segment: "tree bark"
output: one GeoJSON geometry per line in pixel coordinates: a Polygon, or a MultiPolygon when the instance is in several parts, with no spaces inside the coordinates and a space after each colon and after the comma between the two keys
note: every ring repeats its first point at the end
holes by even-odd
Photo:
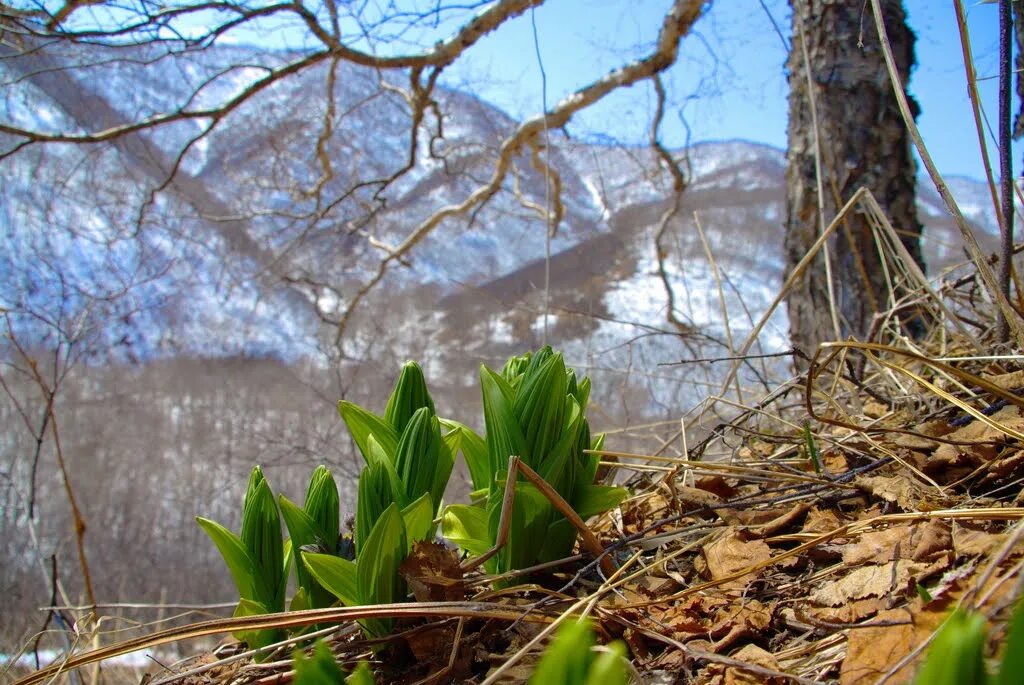
{"type": "MultiPolygon", "coordinates": [[[[787,65],[790,91],[788,139],[786,252],[787,272],[792,270],[844,203],[863,185],[876,197],[912,257],[923,267],[920,246],[921,225],[917,220],[915,198],[916,168],[908,137],[887,72],[878,36],[862,3],[845,0],[792,0],[792,47],[787,65]],[[819,204],[811,98],[817,119],[823,196],[819,204]]],[[[870,226],[858,213],[845,222],[828,243],[840,337],[866,338],[876,312],[889,309],[889,290],[870,226]]],[[[823,254],[795,285],[787,300],[793,346],[812,354],[819,343],[835,337],[823,254]]],[[[882,5],[900,76],[905,85],[914,61],[914,35],[908,26],[901,0],[884,0],[882,5]]],[[[922,325],[915,319],[903,320],[910,334],[922,325]]]]}

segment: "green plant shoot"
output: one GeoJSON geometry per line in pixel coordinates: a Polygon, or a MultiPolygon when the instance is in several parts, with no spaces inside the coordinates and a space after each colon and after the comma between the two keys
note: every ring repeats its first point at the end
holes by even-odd
{"type": "Polygon", "coordinates": [[[594,651],[595,639],[594,632],[589,621],[568,621],[559,630],[554,640],[544,652],[528,682],[529,685],[544,685],[557,682],[561,685],[626,685],[629,681],[628,664],[625,645],[620,641],[613,642],[600,653],[594,651]]]}
{"type": "MultiPolygon", "coordinates": [[[[312,576],[346,606],[358,606],[372,604],[388,604],[404,601],[407,591],[405,582],[397,570],[408,554],[410,548],[408,528],[430,524],[429,509],[421,506],[419,514],[413,513],[408,520],[393,502],[376,521],[354,562],[335,556],[304,551],[300,553],[312,576]]],[[[386,635],[391,631],[394,619],[362,619],[360,623],[369,637],[380,637],[386,635]]],[[[412,530],[413,536],[420,531],[412,530]]]]}
{"type": "Polygon", "coordinates": [[[353,673],[346,676],[345,672],[338,664],[330,650],[323,641],[317,641],[310,656],[306,658],[301,650],[297,650],[294,654],[294,685],[301,685],[370,685],[374,685],[374,680],[368,665],[365,661],[361,661],[353,673]]]}
{"type": "MultiPolygon", "coordinates": [[[[289,533],[293,550],[314,549],[326,554],[337,555],[340,523],[340,507],[337,483],[327,466],[319,465],[314,470],[309,481],[304,506],[300,508],[283,495],[279,496],[280,510],[289,533]]],[[[297,583],[297,589],[290,608],[296,610],[327,607],[335,603],[336,598],[311,576],[300,554],[296,553],[294,559],[297,583]]]]}
{"type": "MultiPolygon", "coordinates": [[[[260,467],[256,466],[251,473],[244,501],[240,535],[236,535],[221,525],[209,519],[197,517],[197,523],[211,538],[221,553],[239,592],[240,600],[235,612],[236,616],[256,615],[283,611],[288,572],[281,532],[280,517],[275,499],[260,467]]],[[[262,647],[279,640],[282,634],[276,630],[239,632],[236,637],[253,647],[262,647]]]]}
{"type": "Polygon", "coordinates": [[[410,361],[403,365],[383,416],[379,416],[351,402],[339,402],[339,412],[366,463],[366,467],[360,477],[356,519],[355,545],[358,552],[380,514],[393,503],[403,509],[428,494],[432,515],[436,517],[452,470],[461,432],[454,426],[443,435],[422,371],[418,364],[410,361]]]}
{"type": "MultiPolygon", "coordinates": [[[[615,507],[627,495],[624,489],[594,483],[600,458],[585,451],[599,443],[591,441],[590,429],[585,414],[591,388],[589,378],[578,379],[574,370],[566,368],[562,356],[546,346],[537,352],[509,359],[500,375],[483,365],[480,372],[486,438],[481,438],[460,423],[462,449],[477,493],[486,494],[484,501],[476,505],[454,505],[446,509],[442,524],[444,535],[473,555],[491,548],[497,536],[509,458],[515,454],[542,476],[584,519],[615,507]]],[[[568,520],[556,512],[547,499],[529,483],[519,481],[516,486],[516,496],[508,543],[488,564],[489,571],[500,573],[569,555],[577,533],[568,520]]]]}

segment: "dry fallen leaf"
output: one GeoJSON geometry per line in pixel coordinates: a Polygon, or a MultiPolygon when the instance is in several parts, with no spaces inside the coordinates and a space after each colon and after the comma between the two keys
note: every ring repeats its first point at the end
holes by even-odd
{"type": "Polygon", "coordinates": [[[738,526],[744,526],[749,534],[758,537],[767,537],[793,525],[805,515],[809,507],[806,503],[798,503],[790,507],[779,507],[768,509],[737,509],[725,508],[717,510],[719,514],[729,525],[738,526]]]}
{"type": "Polygon", "coordinates": [[[873,616],[889,607],[887,599],[874,597],[850,601],[837,607],[808,607],[806,613],[815,619],[833,624],[854,624],[873,616]]]}
{"type": "MultiPolygon", "coordinates": [[[[946,614],[945,608],[939,610],[926,610],[912,613],[905,609],[882,611],[875,620],[899,624],[865,628],[850,631],[846,657],[842,664],[840,675],[840,685],[848,685],[875,682],[933,633],[946,614]]],[[[888,681],[893,683],[909,683],[921,656],[899,670],[888,681]]]]}
{"type": "Polygon", "coordinates": [[[856,542],[846,545],[843,549],[842,556],[844,563],[852,566],[864,563],[882,563],[894,560],[899,549],[899,557],[916,561],[929,561],[944,553],[952,553],[952,537],[947,523],[935,520],[924,523],[895,526],[891,528],[864,533],[856,542]]]}
{"type": "Polygon", "coordinates": [[[805,519],[801,532],[808,534],[818,535],[836,530],[844,524],[839,518],[835,511],[831,510],[824,510],[814,507],[808,513],[805,519]]]}
{"type": "Polygon", "coordinates": [[[756,600],[741,600],[737,605],[725,607],[717,613],[716,622],[709,631],[709,635],[718,639],[714,644],[713,651],[720,653],[739,640],[745,638],[757,638],[768,628],[772,620],[773,606],[767,606],[756,600]]]}
{"type": "Polygon", "coordinates": [[[896,504],[905,511],[915,511],[924,494],[922,488],[914,481],[903,475],[894,476],[861,476],[854,479],[854,485],[863,491],[880,498],[888,502],[896,504]]]}
{"type": "Polygon", "coordinates": [[[419,541],[414,544],[412,552],[399,567],[399,572],[406,580],[417,601],[423,602],[440,601],[456,601],[464,598],[463,574],[456,551],[434,541],[419,541]]]}
{"type": "Polygon", "coordinates": [[[861,598],[900,596],[912,586],[912,581],[917,582],[947,567],[947,563],[943,558],[930,564],[902,559],[879,565],[873,564],[856,568],[838,579],[826,582],[812,593],[809,598],[815,604],[835,607],[861,598]]]}
{"type": "MultiPolygon", "coordinates": [[[[703,547],[703,554],[708,572],[713,580],[721,580],[761,562],[768,560],[771,556],[771,551],[767,544],[760,540],[745,540],[739,531],[731,530],[724,534],[717,540],[703,547]]],[[[745,575],[735,580],[724,583],[719,587],[723,589],[742,589],[757,576],[757,571],[745,575]]]]}
{"type": "MultiPolygon", "coordinates": [[[[734,659],[750,664],[778,671],[779,665],[774,656],[762,648],[752,644],[748,644],[731,656],[734,659]]],[[[724,685],[770,684],[786,682],[780,678],[767,678],[763,675],[755,674],[733,667],[727,667],[725,670],[724,685]]]]}
{"type": "Polygon", "coordinates": [[[995,534],[973,529],[957,523],[953,530],[954,548],[958,558],[984,555],[990,551],[995,549],[1004,543],[1006,539],[1005,534],[995,534]]]}

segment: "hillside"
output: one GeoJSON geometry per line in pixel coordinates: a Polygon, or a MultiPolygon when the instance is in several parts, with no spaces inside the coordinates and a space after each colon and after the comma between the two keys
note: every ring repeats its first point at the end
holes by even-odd
{"type": "MultiPolygon", "coordinates": [[[[229,114],[176,160],[177,151],[210,122],[184,121],[101,144],[30,146],[0,159],[0,228],[7,249],[0,254],[0,306],[26,311],[13,332],[29,350],[50,350],[70,331],[76,345],[57,350],[77,362],[62,395],[62,424],[72,480],[82,488],[91,557],[112,568],[132,557],[145,581],[109,575],[99,587],[104,597],[217,599],[227,596],[227,577],[196,585],[218,567],[215,552],[191,524],[198,511],[227,522],[235,511],[248,466],[261,461],[281,488],[297,498],[310,465],[324,460],[348,478],[343,488],[350,501],[358,463],[333,408],[340,397],[370,402],[407,357],[421,360],[435,384],[440,407],[477,407],[477,367],[538,346],[544,338],[545,225],[536,208],[545,204],[544,180],[525,155],[515,158],[515,177],[478,212],[445,221],[388,274],[360,307],[340,345],[334,340],[340,309],[373,274],[385,245],[397,243],[437,208],[459,203],[490,176],[500,141],[514,126],[510,118],[469,93],[440,91],[441,138],[436,118],[422,125],[415,166],[387,185],[383,183],[409,162],[409,107],[397,92],[372,71],[343,66],[336,75],[333,127],[324,144],[329,174],[315,152],[325,129],[327,68],[311,68],[266,90],[258,100],[229,114]],[[174,569],[181,558],[190,558],[191,577],[174,569]]],[[[549,340],[594,381],[595,429],[673,421],[719,386],[722,366],[658,366],[684,359],[727,354],[726,336],[741,340],[778,290],[782,275],[783,151],[744,141],[707,142],[675,154],[689,158],[691,177],[681,210],[663,235],[663,268],[680,325],[672,325],[654,237],[667,204],[668,180],[646,148],[588,144],[552,131],[551,164],[559,177],[565,214],[551,242],[549,340]],[[698,213],[720,273],[728,316],[723,320],[714,277],[693,221],[698,213]]],[[[1,53],[0,118],[58,132],[97,130],[243,88],[283,55],[233,47],[157,57],[138,48],[114,48],[80,68],[81,54],[1,53]]],[[[23,456],[34,452],[33,435],[11,429],[3,435],[3,586],[17,612],[40,605],[39,560],[54,550],[72,577],[73,539],[54,454],[43,452],[37,474],[23,456]],[[46,524],[29,531],[29,492],[37,494],[46,524]]],[[[934,192],[922,182],[918,209],[926,226],[925,254],[933,274],[960,260],[959,239],[934,192]]],[[[966,213],[987,237],[995,230],[984,187],[968,179],[949,180],[966,213]]],[[[779,311],[759,342],[766,353],[786,349],[786,313],[779,311]]],[[[32,384],[20,377],[15,385],[34,417],[43,411],[32,384]]],[[[0,414],[6,426],[21,426],[21,410],[5,398],[0,414]]],[[[29,619],[7,625],[11,642],[37,626],[29,619]]],[[[622,450],[655,438],[621,438],[622,450]]],[[[11,138],[0,135],[0,150],[13,153],[11,138]]]]}

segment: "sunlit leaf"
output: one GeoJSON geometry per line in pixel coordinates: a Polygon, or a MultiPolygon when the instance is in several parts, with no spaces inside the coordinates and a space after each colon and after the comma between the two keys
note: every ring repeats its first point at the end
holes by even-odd
{"type": "MultiPolygon", "coordinates": [[[[325,539],[319,525],[304,511],[281,494],[279,500],[282,517],[289,531],[292,548],[320,547],[327,553],[333,553],[337,543],[337,537],[325,539]]],[[[313,608],[323,608],[333,603],[333,597],[311,576],[301,555],[295,556],[296,576],[299,589],[304,590],[308,593],[308,607],[313,608]]]]}
{"type": "Polygon", "coordinates": [[[474,489],[480,490],[489,488],[491,473],[489,466],[489,461],[487,444],[484,439],[466,425],[451,420],[443,420],[444,424],[458,430],[460,435],[460,441],[459,445],[469,470],[474,489]]]}
{"type": "Polygon", "coordinates": [[[519,454],[525,463],[540,472],[543,464],[562,435],[566,402],[566,371],[561,354],[550,354],[543,363],[535,367],[534,361],[541,357],[538,353],[531,361],[521,385],[517,388],[512,409],[525,441],[524,451],[519,454]]]}
{"type": "Polygon", "coordinates": [[[483,507],[466,505],[449,505],[445,510],[442,519],[442,535],[448,540],[470,554],[476,556],[483,554],[493,545],[488,529],[488,521],[487,512],[483,507]]]}
{"type": "Polygon", "coordinates": [[[368,449],[367,441],[370,435],[374,435],[388,457],[393,459],[397,448],[398,438],[398,433],[386,420],[374,414],[351,402],[343,400],[338,403],[338,410],[361,454],[366,458],[368,449]]]}
{"type": "MultiPolygon", "coordinates": [[[[301,611],[313,608],[310,603],[309,596],[305,587],[298,587],[289,604],[288,609],[290,611],[301,611]]],[[[330,606],[330,604],[326,604],[325,606],[330,606]]],[[[315,608],[324,608],[323,606],[315,608]]]]}
{"type": "Polygon", "coordinates": [[[405,492],[406,498],[410,501],[417,499],[423,494],[431,491],[438,462],[442,448],[439,423],[431,409],[423,407],[414,412],[399,440],[395,461],[395,467],[405,492]]]}
{"type": "Polygon", "coordinates": [[[441,447],[429,491],[434,508],[433,513],[435,518],[438,513],[454,467],[456,455],[461,443],[461,430],[450,430],[442,436],[441,447]]]}
{"type": "Polygon", "coordinates": [[[310,479],[303,508],[310,518],[316,523],[324,543],[328,545],[328,552],[334,553],[340,527],[340,504],[337,484],[330,470],[325,465],[318,465],[314,470],[310,479]]]}
{"type": "Polygon", "coordinates": [[[408,547],[406,554],[410,553],[414,542],[427,539],[431,536],[433,527],[433,506],[429,493],[425,494],[401,511],[408,547]]]}
{"type": "Polygon", "coordinates": [[[617,640],[607,645],[606,650],[598,653],[592,661],[583,685],[628,685],[630,678],[630,673],[626,647],[623,642],[617,640]]]}
{"type": "Polygon", "coordinates": [[[359,478],[358,485],[357,508],[355,520],[355,535],[354,539],[357,557],[358,557],[373,527],[383,513],[395,500],[395,495],[385,467],[380,463],[372,463],[363,469],[359,478]]]}
{"type": "Polygon", "coordinates": [[[577,501],[573,502],[574,507],[581,518],[585,519],[609,510],[619,505],[629,493],[625,488],[601,485],[590,485],[582,490],[582,494],[577,501]]]}
{"type": "Polygon", "coordinates": [[[250,600],[255,599],[255,580],[258,572],[255,564],[239,537],[218,523],[202,517],[196,517],[197,523],[212,540],[220,552],[230,572],[238,590],[240,598],[250,600]]]}
{"type": "MultiPolygon", "coordinates": [[[[406,593],[405,582],[398,573],[398,568],[404,560],[408,549],[403,519],[397,505],[393,504],[379,517],[357,556],[357,586],[359,599],[365,604],[386,604],[403,600],[406,593]]],[[[365,620],[362,625],[372,634],[378,636],[390,632],[393,619],[365,620]]]]}
{"type": "Polygon", "coordinates": [[[300,552],[302,557],[311,574],[319,583],[336,597],[346,606],[356,606],[360,604],[357,586],[357,567],[356,563],[343,558],[330,555],[308,552],[300,552]]]}
{"type": "MultiPolygon", "coordinates": [[[[505,380],[485,366],[481,366],[480,374],[486,432],[489,470],[492,475],[507,468],[509,456],[524,456],[526,449],[526,442],[512,408],[512,391],[505,380]]],[[[493,481],[489,479],[488,487],[493,488],[493,481]]]]}
{"type": "Polygon", "coordinates": [[[554,640],[544,652],[528,682],[531,685],[547,685],[555,683],[562,685],[582,685],[586,682],[588,669],[593,659],[592,648],[594,644],[594,632],[586,621],[568,621],[560,627],[554,640]]]}
{"type": "Polygon", "coordinates": [[[294,658],[294,677],[292,681],[294,685],[339,685],[344,681],[345,673],[338,664],[331,651],[323,641],[318,640],[314,647],[312,655],[307,659],[300,650],[296,650],[294,658]]]}
{"type": "MultiPolygon", "coordinates": [[[[508,542],[493,559],[490,567],[502,571],[527,567],[533,564],[543,544],[543,537],[549,524],[553,511],[549,501],[529,483],[520,482],[515,484],[516,493],[512,509],[508,542]]],[[[488,501],[488,533],[491,543],[495,540],[499,529],[503,495],[503,490],[496,490],[488,501]]]]}
{"type": "Polygon", "coordinates": [[[1021,685],[1024,681],[1024,600],[1018,599],[1008,630],[1006,642],[1003,648],[1003,656],[996,682],[996,685],[1021,685]]]}
{"type": "Polygon", "coordinates": [[[370,466],[382,468],[386,473],[391,495],[389,501],[397,502],[401,508],[406,506],[410,501],[406,495],[405,487],[396,469],[394,455],[387,455],[375,436],[371,435],[368,440],[367,460],[370,466]]]}
{"type": "Polygon", "coordinates": [[[914,681],[916,685],[944,685],[985,684],[984,661],[983,657],[986,633],[984,615],[957,608],[951,614],[936,634],[928,650],[925,662],[914,681]]]}
{"type": "MultiPolygon", "coordinates": [[[[247,644],[249,648],[256,649],[268,646],[284,639],[284,631],[277,629],[237,631],[233,634],[235,638],[247,644]]],[[[261,603],[247,599],[242,599],[236,607],[233,613],[233,617],[242,617],[269,614],[273,612],[261,603]]],[[[263,659],[268,655],[264,654],[256,657],[257,662],[263,659]]]]}
{"type": "Polygon", "coordinates": [[[345,680],[346,685],[375,685],[375,681],[367,661],[360,661],[355,670],[345,680]]]}
{"type": "Polygon", "coordinates": [[[393,427],[397,435],[401,435],[415,412],[422,408],[427,408],[431,414],[435,413],[434,403],[428,391],[421,367],[415,361],[408,361],[402,367],[394,390],[388,401],[384,417],[385,421],[393,427]]]}
{"type": "Polygon", "coordinates": [[[566,396],[564,400],[566,407],[565,415],[566,424],[561,433],[558,441],[550,448],[538,469],[540,475],[547,482],[565,499],[571,499],[577,471],[574,461],[578,440],[578,431],[582,414],[580,408],[572,396],[566,396]]]}
{"type": "Polygon", "coordinates": [[[257,569],[257,573],[254,582],[255,599],[274,611],[281,611],[284,607],[284,589],[286,582],[280,517],[275,498],[258,465],[252,471],[243,509],[242,528],[239,536],[257,569]]]}

